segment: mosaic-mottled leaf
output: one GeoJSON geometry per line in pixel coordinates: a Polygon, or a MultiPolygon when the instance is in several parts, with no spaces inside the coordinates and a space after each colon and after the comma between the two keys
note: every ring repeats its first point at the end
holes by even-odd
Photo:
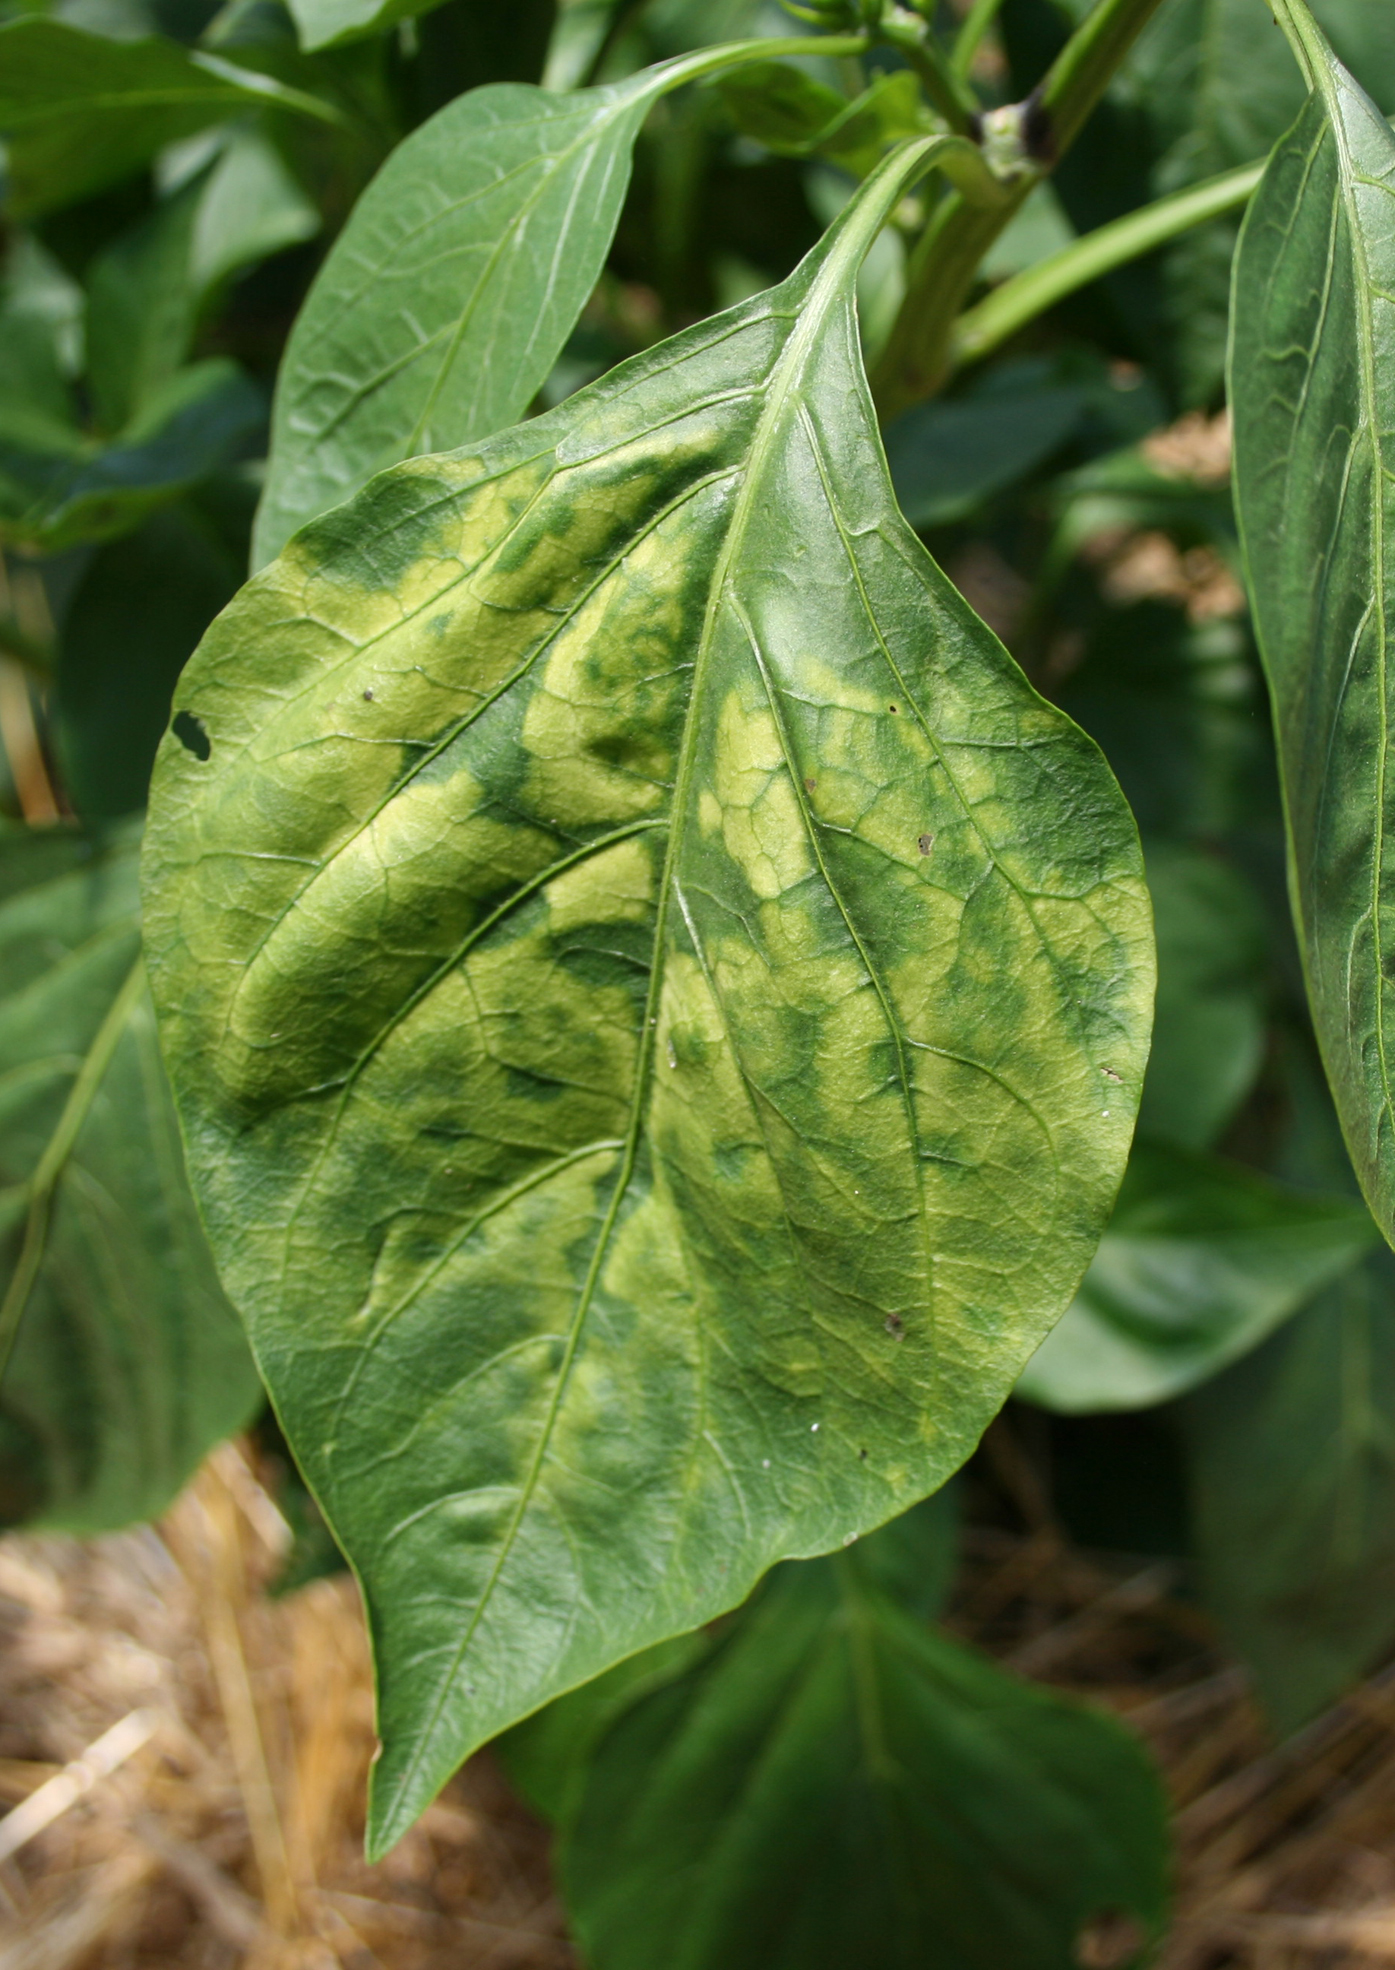
{"type": "Polygon", "coordinates": [[[375,1770],[372,1842],[389,1844],[473,1745],[622,1658],[738,1603],[774,1560],[829,1550],[931,1492],[960,1464],[1083,1274],[1123,1168],[1144,1064],[1153,980],[1148,908],[1133,823],[1094,745],[1037,694],[936,568],[895,508],[863,378],[852,294],[858,262],[910,172],[893,156],[791,280],[635,359],[550,414],[467,451],[404,463],[308,530],[225,611],[185,674],[158,767],[147,863],[148,949],[196,1184],[217,1251],[300,1461],[365,1586],[379,1669],[383,1756],[375,1770]]]}

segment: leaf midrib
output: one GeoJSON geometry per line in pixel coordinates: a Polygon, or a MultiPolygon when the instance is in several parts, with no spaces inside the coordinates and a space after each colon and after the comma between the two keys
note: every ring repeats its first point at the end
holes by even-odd
{"type": "MultiPolygon", "coordinates": [[[[744,538],[767,458],[814,340],[824,327],[828,309],[842,297],[838,282],[847,261],[860,259],[858,226],[850,223],[839,232],[813,276],[772,374],[748,455],[740,493],[715,566],[694,664],[693,678],[671,805],[673,817],[661,879],[653,939],[654,957],[645,1004],[630,1117],[621,1163],[577,1303],[551,1400],[510,1523],[499,1544],[494,1563],[417,1735],[416,1745],[396,1786],[397,1800],[406,1795],[421,1770],[465,1656],[482,1621],[536,1491],[603,1264],[633,1174],[646,1111],[657,1038],[657,1013],[664,976],[669,906],[696,753],[697,712],[716,625],[739,542],[744,538]]],[[[894,154],[867,183],[881,183],[907,162],[906,153],[894,154]]],[[[852,217],[861,214],[868,186],[852,217]]]]}

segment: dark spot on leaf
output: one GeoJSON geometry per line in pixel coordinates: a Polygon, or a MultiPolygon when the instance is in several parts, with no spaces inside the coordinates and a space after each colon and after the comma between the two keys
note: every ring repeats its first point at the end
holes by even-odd
{"type": "Polygon", "coordinates": [[[904,1331],[904,1323],[901,1317],[895,1313],[890,1313],[884,1323],[886,1331],[896,1339],[902,1338],[904,1331]]]}
{"type": "Polygon", "coordinates": [[[917,845],[921,855],[928,857],[933,850],[935,838],[933,834],[925,833],[918,837],[917,845]]]}
{"type": "Polygon", "coordinates": [[[371,688],[366,688],[362,694],[363,700],[369,702],[373,700],[374,694],[371,688]]]}
{"type": "Polygon", "coordinates": [[[202,721],[188,710],[180,710],[172,720],[172,729],[183,745],[201,761],[207,761],[211,755],[211,742],[202,721]]]}
{"type": "Polygon", "coordinates": [[[805,783],[806,789],[811,792],[816,789],[817,783],[814,778],[806,778],[805,783]]]}
{"type": "Polygon", "coordinates": [[[868,1451],[864,1448],[859,1450],[859,1459],[865,1461],[868,1457],[868,1451]]]}
{"type": "Polygon", "coordinates": [[[890,703],[888,707],[889,712],[895,714],[900,710],[896,703],[890,703]]]}
{"type": "Polygon", "coordinates": [[[1106,1079],[1115,1084],[1121,1084],[1121,1076],[1108,1067],[1102,1067],[1101,1071],[1106,1079]]]}
{"type": "Polygon", "coordinates": [[[1092,1917],[1077,1934],[1073,1955],[1081,1970],[1123,1970],[1135,1960],[1147,1939],[1143,1926],[1134,1916],[1122,1910],[1105,1910],[1092,1917]]]}

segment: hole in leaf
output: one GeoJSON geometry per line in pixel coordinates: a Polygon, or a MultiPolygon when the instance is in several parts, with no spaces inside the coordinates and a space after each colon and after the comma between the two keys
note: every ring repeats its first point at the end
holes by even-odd
{"type": "Polygon", "coordinates": [[[933,850],[935,838],[933,834],[926,833],[918,837],[917,845],[921,855],[928,857],[933,850]]]}
{"type": "Polygon", "coordinates": [[[211,755],[211,742],[202,721],[189,711],[181,709],[172,720],[172,729],[183,745],[201,761],[207,761],[211,755]]]}
{"type": "Polygon", "coordinates": [[[890,703],[888,707],[889,712],[893,714],[897,714],[899,710],[898,704],[890,703]]]}
{"type": "Polygon", "coordinates": [[[899,1340],[904,1332],[904,1323],[902,1317],[894,1312],[888,1315],[884,1323],[886,1331],[894,1338],[899,1340]]]}

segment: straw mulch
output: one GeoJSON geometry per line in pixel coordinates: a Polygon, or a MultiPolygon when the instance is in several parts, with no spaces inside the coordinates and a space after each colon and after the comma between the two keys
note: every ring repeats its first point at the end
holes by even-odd
{"type": "MultiPolygon", "coordinates": [[[[371,1869],[360,1858],[364,1780],[374,1745],[366,1642],[351,1587],[325,1579],[281,1600],[267,1596],[290,1539],[279,1510],[244,1452],[229,1446],[218,1451],[161,1526],[85,1543],[26,1535],[0,1542],[0,1803],[18,1810],[0,1826],[0,1970],[528,1970],[576,1966],[548,1875],[546,1834],[512,1796],[488,1756],[474,1759],[393,1855],[371,1869]]],[[[1395,1963],[1395,1670],[1379,1675],[1295,1740],[1276,1748],[1198,1611],[1178,1596],[1168,1564],[1129,1568],[1073,1551],[1044,1514],[1027,1534],[976,1528],[950,1626],[1023,1671],[1107,1704],[1129,1719],[1159,1755],[1177,1805],[1178,1903],[1163,1970],[1347,1970],[1395,1963]]]]}

